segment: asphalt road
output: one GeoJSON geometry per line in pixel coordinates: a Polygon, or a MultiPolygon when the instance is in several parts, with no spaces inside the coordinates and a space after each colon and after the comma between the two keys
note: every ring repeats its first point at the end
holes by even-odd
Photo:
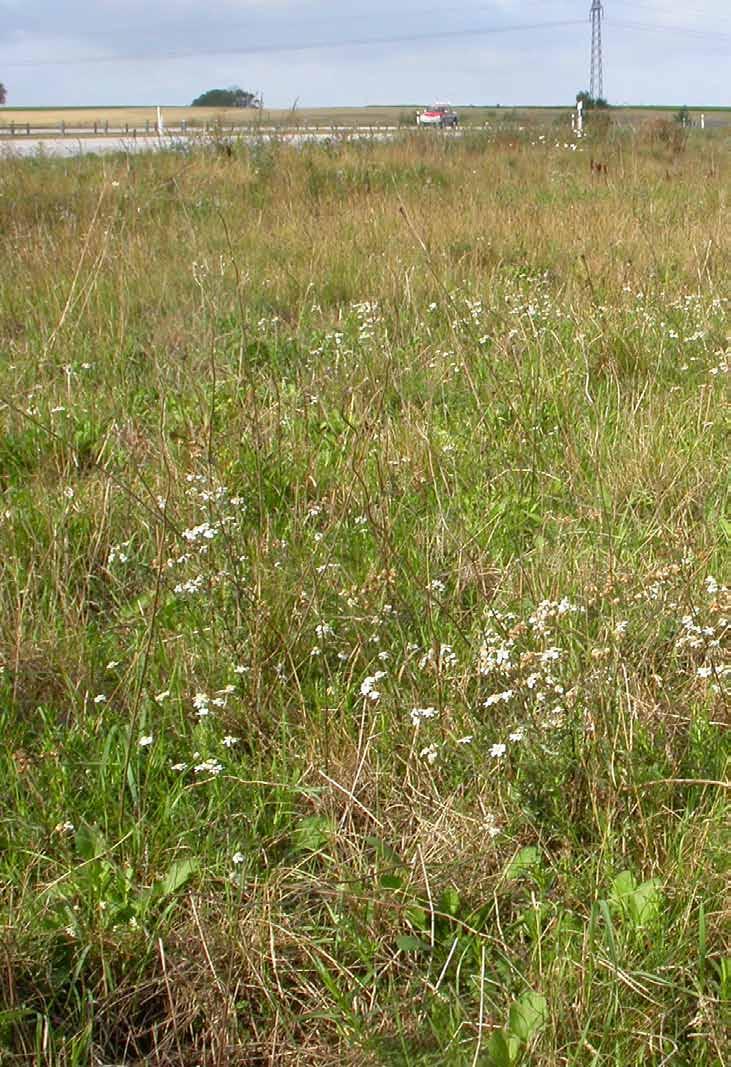
{"type": "MultiPolygon", "coordinates": [[[[0,156],[31,157],[40,155],[67,158],[86,154],[133,153],[170,149],[184,151],[191,145],[213,143],[211,139],[200,135],[164,137],[138,135],[135,139],[129,136],[109,137],[68,137],[8,138],[0,139],[0,156]]],[[[372,140],[383,141],[393,139],[397,130],[350,127],[339,130],[305,129],[272,133],[258,132],[254,134],[237,135],[235,139],[251,143],[267,142],[273,140],[298,146],[307,143],[320,143],[329,141],[336,137],[351,140],[372,140]]]]}

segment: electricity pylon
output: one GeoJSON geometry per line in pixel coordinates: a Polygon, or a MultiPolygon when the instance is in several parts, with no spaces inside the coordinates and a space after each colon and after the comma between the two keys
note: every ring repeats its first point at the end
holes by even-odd
{"type": "Polygon", "coordinates": [[[590,96],[595,100],[603,97],[603,67],[602,44],[602,29],[603,7],[601,0],[593,0],[590,12],[592,27],[591,61],[590,66],[590,96]]]}

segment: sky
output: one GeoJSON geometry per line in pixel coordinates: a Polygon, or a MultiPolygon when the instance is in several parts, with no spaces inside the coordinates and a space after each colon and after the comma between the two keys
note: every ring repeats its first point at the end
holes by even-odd
{"type": "MultiPolygon", "coordinates": [[[[9,106],[184,105],[209,88],[237,85],[263,95],[266,107],[361,106],[372,104],[425,104],[437,99],[463,105],[568,105],[589,82],[590,0],[443,0],[369,0],[0,0],[0,80],[7,88],[9,106]]],[[[612,104],[731,105],[731,9],[727,0],[604,0],[604,94],[612,104]]]]}

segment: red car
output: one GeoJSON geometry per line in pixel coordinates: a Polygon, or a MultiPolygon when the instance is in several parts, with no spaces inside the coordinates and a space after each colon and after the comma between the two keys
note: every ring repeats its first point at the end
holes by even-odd
{"type": "Polygon", "coordinates": [[[421,126],[456,127],[459,121],[458,116],[454,110],[447,104],[435,104],[432,107],[417,113],[417,125],[421,126]]]}

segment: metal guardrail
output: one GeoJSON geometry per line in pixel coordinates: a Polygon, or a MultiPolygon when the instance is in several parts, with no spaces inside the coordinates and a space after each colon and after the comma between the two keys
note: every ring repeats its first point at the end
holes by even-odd
{"type": "Polygon", "coordinates": [[[328,133],[341,133],[371,131],[395,131],[402,127],[389,125],[329,126],[304,124],[300,125],[267,125],[258,123],[238,124],[201,123],[193,121],[184,121],[175,125],[165,125],[164,130],[159,131],[154,121],[148,121],[138,126],[127,123],[116,126],[107,121],[90,123],[82,126],[68,124],[63,121],[58,123],[37,125],[29,123],[10,122],[0,125],[0,138],[31,137],[35,138],[100,136],[121,137],[167,137],[186,136],[195,134],[226,135],[244,134],[250,136],[259,133],[265,134],[309,132],[328,133]]]}

